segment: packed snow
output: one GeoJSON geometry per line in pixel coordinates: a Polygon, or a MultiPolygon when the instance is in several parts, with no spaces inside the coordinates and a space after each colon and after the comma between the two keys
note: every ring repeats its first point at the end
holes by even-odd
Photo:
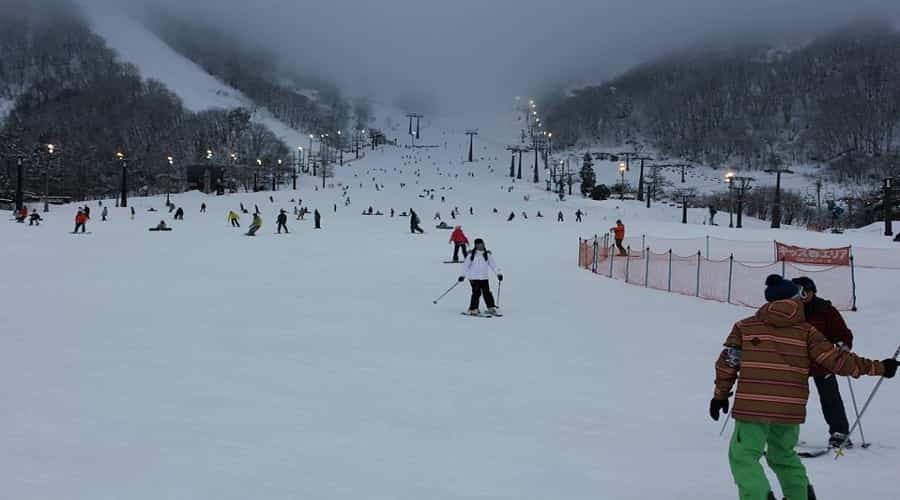
{"type": "MultiPolygon", "coordinates": [[[[174,221],[160,197],[130,199],[137,217],[106,199],[110,220],[101,223],[99,203],[92,201],[88,235],[71,235],[76,205],[53,207],[39,228],[11,222],[0,226],[4,246],[0,287],[0,389],[4,402],[0,420],[0,497],[19,499],[385,499],[720,499],[737,497],[727,464],[727,440],[707,415],[716,359],[733,322],[752,313],[749,309],[653,291],[592,275],[576,266],[578,238],[604,233],[621,217],[630,235],[699,236],[785,241],[816,246],[887,246],[883,237],[867,232],[839,235],[768,229],[758,220],[743,230],[680,223],[680,209],[659,204],[648,210],[637,202],[595,202],[575,196],[563,202],[527,180],[510,182],[504,137],[515,137],[515,123],[484,127],[475,145],[483,161],[461,163],[468,144],[463,123],[435,120],[420,142],[442,145],[436,149],[383,148],[341,168],[322,190],[320,178],[301,176],[299,190],[211,196],[196,192],[173,195],[173,202],[187,211],[184,221],[174,221]],[[492,281],[504,318],[461,317],[468,300],[468,284],[462,284],[436,305],[431,301],[456,283],[459,265],[441,263],[450,257],[449,232],[435,228],[435,212],[473,238],[484,237],[505,276],[502,286],[492,281]],[[244,236],[251,215],[241,214],[241,229],[230,227],[225,216],[240,205],[261,210],[266,223],[255,238],[244,236]],[[322,213],[322,230],[292,215],[297,202],[322,213]],[[390,213],[416,209],[427,234],[410,235],[408,218],[390,213]],[[275,235],[275,215],[288,210],[290,235],[275,235]],[[147,231],[162,219],[175,229],[167,234],[147,231]],[[582,224],[573,221],[578,208],[588,213],[582,224]],[[386,215],[362,216],[370,206],[386,215]]],[[[836,461],[826,457],[805,462],[821,498],[895,498],[900,441],[898,381],[886,381],[865,418],[866,437],[875,444],[836,461]]],[[[900,316],[892,288],[897,272],[864,269],[857,274],[861,311],[846,314],[859,353],[879,359],[889,356],[900,341],[895,332],[900,316]]],[[[827,431],[813,390],[802,440],[824,444],[827,431]]],[[[855,381],[857,399],[865,398],[876,380],[855,381]]],[[[852,416],[846,381],[840,387],[852,416]]]]}

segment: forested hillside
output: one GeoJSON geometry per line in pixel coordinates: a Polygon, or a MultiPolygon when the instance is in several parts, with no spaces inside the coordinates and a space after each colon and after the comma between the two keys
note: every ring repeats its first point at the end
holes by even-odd
{"type": "Polygon", "coordinates": [[[183,165],[201,160],[209,149],[217,151],[235,151],[250,157],[287,157],[287,147],[265,128],[250,122],[248,110],[220,110],[192,113],[184,109],[179,98],[158,82],[143,80],[135,67],[118,62],[101,38],[92,33],[77,9],[67,0],[38,0],[0,9],[0,98],[13,103],[0,128],[0,155],[5,159],[0,174],[0,198],[8,196],[14,178],[13,165],[17,159],[23,159],[26,167],[26,191],[43,193],[47,174],[50,194],[80,199],[116,193],[120,169],[114,153],[123,152],[126,156],[134,189],[139,192],[159,192],[165,185],[183,178],[176,171],[183,165]],[[167,160],[168,155],[174,158],[174,169],[167,160]],[[54,144],[52,155],[47,144],[54,144]]]}
{"type": "Polygon", "coordinates": [[[713,165],[725,165],[740,168],[766,168],[776,163],[828,165],[838,181],[868,182],[883,175],[897,159],[900,112],[900,34],[891,25],[874,23],[856,24],[817,39],[801,48],[778,50],[768,47],[726,48],[682,51],[641,66],[601,85],[579,89],[553,103],[546,123],[566,143],[614,144],[641,143],[669,155],[713,165]]]}

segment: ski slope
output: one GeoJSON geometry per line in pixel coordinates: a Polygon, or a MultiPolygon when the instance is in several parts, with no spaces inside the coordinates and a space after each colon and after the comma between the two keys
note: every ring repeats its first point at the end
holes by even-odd
{"type": "MultiPolygon", "coordinates": [[[[716,358],[733,322],[752,313],[748,309],[657,292],[598,277],[576,267],[577,237],[603,233],[620,217],[632,235],[713,235],[811,244],[888,245],[876,234],[830,235],[768,230],[758,220],[742,231],[679,223],[681,211],[659,204],[648,210],[634,202],[570,200],[562,203],[529,182],[507,180],[508,158],[500,146],[502,123],[485,125],[478,149],[487,160],[461,165],[467,145],[462,123],[437,121],[423,132],[423,141],[448,145],[437,149],[386,148],[338,170],[334,187],[321,188],[321,179],[302,177],[299,191],[211,196],[193,192],[172,197],[186,212],[185,221],[173,221],[161,198],[134,198],[135,219],[109,201],[110,221],[99,222],[100,207],[93,201],[89,235],[70,235],[76,206],[55,207],[40,227],[9,223],[0,225],[4,259],[0,260],[0,395],[0,499],[182,499],[457,500],[720,499],[737,497],[727,465],[727,440],[707,415],[716,358]],[[483,237],[506,275],[502,287],[491,281],[505,317],[486,319],[459,316],[469,300],[465,283],[436,305],[431,301],[456,282],[458,266],[441,264],[450,256],[449,232],[434,229],[434,212],[446,219],[455,205],[468,238],[483,237]],[[292,210],[291,198],[322,212],[323,230],[290,216],[290,236],[273,234],[278,209],[292,210]],[[256,238],[243,236],[250,217],[242,214],[241,229],[230,228],[225,215],[240,205],[259,207],[266,222],[256,238]],[[416,209],[427,234],[411,236],[407,218],[359,215],[370,206],[382,211],[416,209]],[[146,231],[162,218],[175,228],[170,234],[146,231]],[[584,224],[573,222],[577,208],[587,211],[584,224]],[[435,189],[435,200],[420,196],[426,188],[435,189]],[[341,190],[345,185],[352,204],[345,206],[341,190]],[[566,223],[556,223],[556,211],[564,210],[566,223]]],[[[866,436],[875,444],[836,461],[826,457],[806,462],[821,498],[895,498],[900,441],[898,381],[886,381],[865,418],[866,436]]],[[[892,289],[895,273],[863,270],[857,274],[861,311],[847,315],[859,353],[881,359],[897,348],[900,313],[892,289]]],[[[801,439],[823,443],[827,432],[814,391],[801,439]]],[[[864,398],[876,380],[856,381],[856,397],[864,398]]],[[[853,412],[844,381],[840,382],[846,405],[853,412]]]]}
{"type": "Polygon", "coordinates": [[[102,0],[80,0],[80,5],[94,32],[105,39],[110,48],[116,52],[123,62],[135,65],[143,78],[160,81],[181,98],[183,105],[189,110],[196,112],[212,109],[246,108],[253,112],[251,120],[266,127],[289,146],[306,145],[306,136],[274,117],[267,109],[259,107],[239,91],[227,85],[171,48],[157,36],[123,11],[116,4],[102,0]]]}

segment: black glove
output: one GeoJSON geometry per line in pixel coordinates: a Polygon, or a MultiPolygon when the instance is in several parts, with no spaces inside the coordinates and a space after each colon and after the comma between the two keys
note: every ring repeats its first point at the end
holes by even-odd
{"type": "Polygon", "coordinates": [[[503,280],[503,276],[504,275],[500,274],[496,277],[498,277],[498,281],[502,282],[503,280]]]}
{"type": "Polygon", "coordinates": [[[884,366],[884,377],[889,379],[894,377],[896,374],[899,362],[895,359],[886,359],[881,362],[884,366]]]}
{"type": "Polygon", "coordinates": [[[465,278],[464,276],[460,276],[459,278],[458,276],[458,282],[462,282],[466,279],[465,278]]]}
{"type": "Polygon", "coordinates": [[[710,415],[713,420],[717,421],[719,420],[720,412],[728,414],[729,404],[729,399],[718,399],[712,398],[710,404],[710,415]]]}

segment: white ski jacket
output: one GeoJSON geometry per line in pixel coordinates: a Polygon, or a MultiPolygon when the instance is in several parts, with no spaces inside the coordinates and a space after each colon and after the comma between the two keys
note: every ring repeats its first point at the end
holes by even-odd
{"type": "Polygon", "coordinates": [[[463,260],[461,275],[471,280],[485,280],[489,279],[489,271],[493,271],[496,274],[502,274],[493,258],[492,254],[488,252],[488,258],[484,259],[484,253],[480,251],[473,251],[471,255],[463,260]]]}

